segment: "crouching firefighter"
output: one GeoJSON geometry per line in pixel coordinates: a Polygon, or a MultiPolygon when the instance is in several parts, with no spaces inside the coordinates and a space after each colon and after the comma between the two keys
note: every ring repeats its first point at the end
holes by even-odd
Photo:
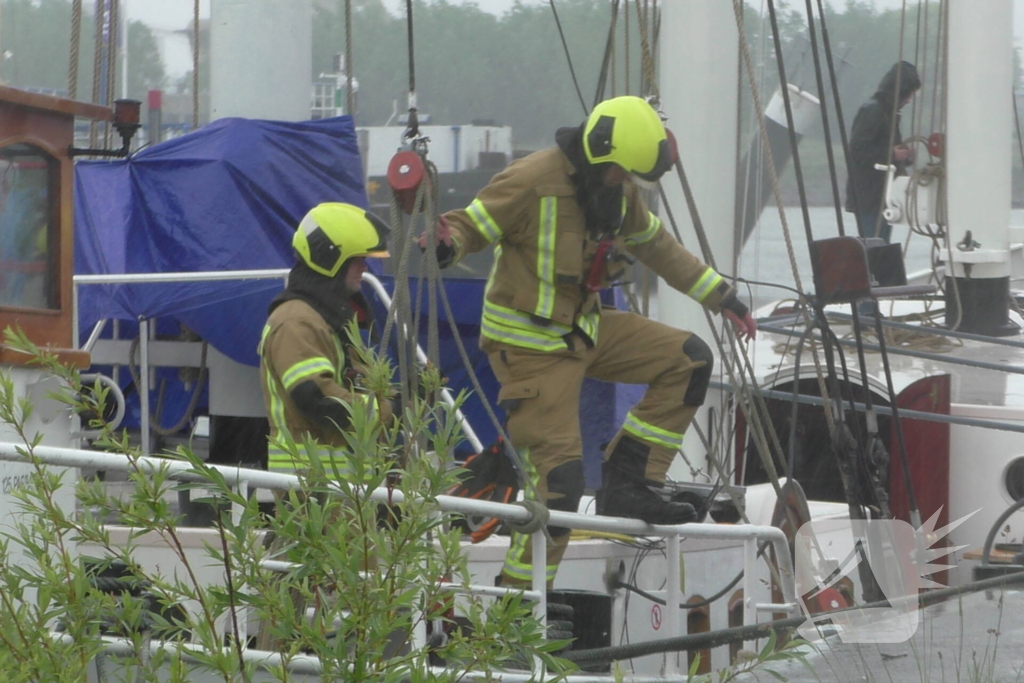
{"type": "MultiPolygon", "coordinates": [[[[728,283],[670,236],[658,218],[647,210],[635,181],[655,183],[674,163],[674,147],[658,113],[642,98],[625,96],[601,102],[581,126],[557,130],[555,146],[518,160],[492,179],[467,208],[446,213],[439,222],[437,255],[443,267],[492,245],[495,249],[494,265],[487,284],[481,324],[481,344],[501,385],[499,403],[508,413],[508,434],[545,505],[551,510],[576,511],[584,489],[579,412],[580,391],[584,376],[611,382],[647,384],[648,389],[606,449],[598,514],[636,518],[655,525],[692,522],[697,516],[691,504],[665,501],[658,492],[691,420],[704,399],[712,372],[713,354],[698,336],[631,313],[602,308],[598,291],[615,283],[635,256],[671,285],[712,311],[725,313],[743,336],[753,337],[757,325],[728,283]]],[[[514,533],[501,576],[505,585],[529,584],[532,577],[530,538],[514,533]]],[[[569,529],[549,527],[554,544],[548,547],[547,580],[552,583],[569,539],[569,529]]]]}
{"type": "MultiPolygon", "coordinates": [[[[348,379],[353,359],[346,352],[349,322],[368,307],[361,293],[361,278],[366,269],[366,257],[387,257],[386,244],[388,228],[379,218],[357,206],[341,203],[323,203],[310,210],[299,224],[292,243],[298,258],[284,291],[273,300],[260,345],[261,377],[266,410],[270,421],[269,470],[294,473],[309,463],[294,461],[287,443],[295,442],[302,457],[304,441],[313,440],[328,472],[333,464],[345,473],[344,455],[338,451],[345,443],[343,432],[350,424],[350,414],[343,402],[372,399],[368,394],[359,394],[348,379]]],[[[372,402],[382,423],[390,419],[391,404],[372,402]]]]}

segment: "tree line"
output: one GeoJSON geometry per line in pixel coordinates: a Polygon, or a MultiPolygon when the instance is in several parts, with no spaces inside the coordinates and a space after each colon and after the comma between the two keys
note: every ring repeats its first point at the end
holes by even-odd
{"type": "MultiPolygon", "coordinates": [[[[555,128],[579,123],[585,114],[572,75],[587,106],[594,102],[612,20],[612,0],[559,0],[555,2],[572,65],[572,72],[549,3],[517,3],[500,17],[486,12],[476,5],[443,0],[414,0],[415,72],[419,111],[437,123],[457,125],[484,120],[512,127],[516,146],[527,150],[551,145],[555,128]]],[[[849,0],[839,8],[826,1],[824,18],[831,41],[846,128],[891,65],[901,58],[917,64],[925,86],[903,113],[903,133],[926,135],[940,125],[943,86],[937,67],[941,22],[939,2],[907,3],[907,10],[878,10],[868,0],[849,0]]],[[[410,73],[406,17],[390,11],[382,0],[352,0],[352,71],[359,84],[355,117],[358,125],[381,125],[406,112],[410,73]]],[[[3,0],[0,4],[0,50],[10,56],[0,61],[0,79],[14,86],[66,89],[71,25],[71,0],[3,0]]],[[[643,75],[641,17],[653,17],[666,0],[620,0],[604,95],[640,94],[643,75]]],[[[789,80],[826,100],[838,152],[839,131],[831,91],[818,93],[803,1],[779,2],[778,21],[789,80]]],[[[189,75],[176,84],[168,84],[153,31],[134,21],[129,27],[129,95],[142,100],[147,89],[175,85],[180,89],[192,87],[189,75]]],[[[314,4],[313,39],[313,78],[332,70],[335,54],[346,52],[345,0],[317,0],[314,4]]],[[[779,84],[768,13],[746,4],[743,33],[753,56],[761,99],[766,103],[779,84]]],[[[817,203],[829,202],[830,193],[821,127],[818,123],[805,139],[809,197],[817,203]]],[[[82,100],[91,92],[94,21],[87,4],[83,13],[78,93],[82,100]]],[[[752,100],[744,74],[741,83],[741,154],[755,131],[752,100]]],[[[656,18],[645,22],[649,42],[673,39],[661,33],[656,18]]],[[[787,202],[796,198],[791,170],[782,178],[787,202]]],[[[208,81],[208,69],[202,68],[200,81],[208,81]]],[[[208,83],[201,83],[201,97],[207,96],[208,83]]],[[[736,79],[737,73],[722,73],[723,78],[736,79]]],[[[668,65],[656,65],[660,77],[668,65]]]]}

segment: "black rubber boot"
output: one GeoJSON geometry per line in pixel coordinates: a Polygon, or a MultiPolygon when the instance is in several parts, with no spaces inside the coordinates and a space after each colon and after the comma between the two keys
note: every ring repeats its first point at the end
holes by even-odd
{"type": "Polygon", "coordinates": [[[673,525],[694,522],[698,517],[693,505],[683,502],[670,502],[663,499],[650,487],[658,485],[644,477],[650,448],[638,440],[624,435],[619,440],[610,456],[602,465],[603,489],[597,493],[597,514],[605,516],[635,518],[651,524],[673,525]]]}

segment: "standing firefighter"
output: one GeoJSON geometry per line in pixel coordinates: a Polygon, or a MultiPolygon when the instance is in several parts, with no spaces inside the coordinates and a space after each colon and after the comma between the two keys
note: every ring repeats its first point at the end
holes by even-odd
{"type": "MultiPolygon", "coordinates": [[[[602,308],[598,293],[618,280],[633,254],[673,286],[714,312],[724,311],[743,334],[753,336],[757,326],[730,286],[671,237],[645,205],[634,181],[655,182],[674,164],[672,143],[657,112],[643,99],[626,95],[600,103],[580,127],[557,130],[556,146],[521,159],[493,179],[467,208],[446,213],[438,227],[438,258],[443,267],[494,244],[496,258],[487,285],[481,325],[481,344],[501,385],[499,403],[508,413],[508,433],[544,503],[551,509],[576,512],[584,487],[579,412],[580,387],[585,376],[607,381],[650,385],[607,449],[603,470],[604,489],[598,495],[598,514],[637,518],[653,524],[680,524],[697,519],[691,504],[664,501],[658,493],[691,419],[703,401],[712,372],[713,355],[707,344],[695,335],[634,314],[602,308]]],[[[532,581],[532,563],[529,536],[514,533],[503,569],[503,584],[522,585],[532,581]]],[[[547,580],[552,582],[569,539],[569,529],[548,527],[554,545],[548,548],[547,580]]]]}
{"type": "MultiPolygon", "coordinates": [[[[300,223],[292,242],[299,259],[289,275],[287,287],[272,303],[260,346],[262,386],[270,426],[269,469],[288,472],[305,467],[305,462],[294,463],[287,444],[290,440],[299,445],[298,454],[304,453],[303,442],[310,438],[317,443],[328,472],[332,461],[344,472],[344,458],[333,457],[345,443],[342,432],[350,425],[350,413],[343,403],[368,398],[366,394],[358,394],[346,379],[346,369],[352,366],[345,352],[349,323],[356,315],[356,307],[366,307],[360,291],[366,257],[386,257],[387,226],[376,216],[358,207],[342,203],[323,203],[310,210],[300,223]]],[[[382,402],[380,418],[386,419],[391,405],[382,402]]]]}

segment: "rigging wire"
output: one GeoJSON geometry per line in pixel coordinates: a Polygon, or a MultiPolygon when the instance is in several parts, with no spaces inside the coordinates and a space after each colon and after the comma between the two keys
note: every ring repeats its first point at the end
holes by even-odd
{"type": "MultiPolygon", "coordinates": [[[[896,131],[899,117],[901,84],[903,69],[901,67],[896,69],[896,77],[893,94],[886,166],[892,166],[894,147],[896,143],[896,131]]],[[[897,64],[902,64],[904,55],[904,44],[906,17],[906,0],[902,0],[902,3],[897,64]]],[[[879,236],[883,219],[882,213],[885,207],[885,199],[883,195],[875,217],[875,224],[872,235],[879,236]]]]}
{"type": "Polygon", "coordinates": [[[839,190],[837,173],[832,142],[828,110],[817,39],[817,32],[812,7],[812,0],[805,0],[808,25],[816,82],[819,95],[819,108],[821,115],[824,138],[838,231],[840,236],[845,235],[842,205],[839,190]]]}
{"type": "MultiPolygon", "coordinates": [[[[831,139],[828,133],[828,119],[825,107],[821,65],[817,50],[817,43],[811,4],[811,0],[805,0],[816,77],[821,99],[821,109],[837,216],[842,234],[842,220],[839,202],[838,185],[831,147],[831,139]]],[[[915,519],[920,515],[909,466],[903,431],[896,413],[896,426],[901,468],[903,475],[911,517],[915,519]]],[[[868,376],[858,311],[856,305],[851,305],[853,320],[853,329],[858,351],[858,358],[862,377],[868,376]]],[[[879,345],[890,396],[895,397],[888,356],[885,345],[884,334],[879,317],[875,315],[876,331],[879,338],[879,345]]],[[[869,390],[865,395],[865,403],[869,414],[868,425],[875,424],[873,401],[869,390]]],[[[896,103],[890,134],[890,145],[889,154],[891,155],[899,102],[896,103]]],[[[863,443],[869,448],[878,435],[876,430],[869,428],[863,443]]],[[[902,68],[897,70],[895,93],[898,101],[900,90],[899,85],[902,68]]],[[[905,24],[906,0],[904,0],[901,27],[905,24]]],[[[902,63],[902,33],[900,52],[902,63]]],[[[920,32],[920,21],[918,21],[918,37],[920,32]]],[[[880,223],[876,222],[876,235],[880,223]]],[[[853,422],[859,425],[859,419],[853,422]]],[[[893,409],[895,414],[896,408],[894,403],[893,409]]]]}
{"type": "MultiPolygon", "coordinates": [[[[554,0],[549,0],[550,5],[557,27],[568,65],[574,86],[585,115],[589,115],[589,110],[586,103],[577,78],[570,53],[554,0]]],[[[407,0],[410,4],[411,0],[407,0]]]]}
{"type": "Polygon", "coordinates": [[[593,106],[595,106],[604,99],[605,91],[609,74],[611,70],[613,97],[614,95],[614,43],[615,33],[619,11],[620,0],[612,0],[611,7],[611,18],[600,72],[593,102],[593,106]]]}
{"type": "MultiPolygon", "coordinates": [[[[794,128],[794,119],[789,92],[781,41],[781,36],[776,15],[775,0],[768,0],[767,3],[772,31],[776,62],[779,73],[790,141],[794,172],[796,177],[805,231],[808,245],[812,244],[814,240],[809,213],[806,191],[796,134],[794,128]]],[[[819,274],[814,272],[816,282],[819,274]]],[[[812,272],[814,268],[812,260],[812,272]]]]}

